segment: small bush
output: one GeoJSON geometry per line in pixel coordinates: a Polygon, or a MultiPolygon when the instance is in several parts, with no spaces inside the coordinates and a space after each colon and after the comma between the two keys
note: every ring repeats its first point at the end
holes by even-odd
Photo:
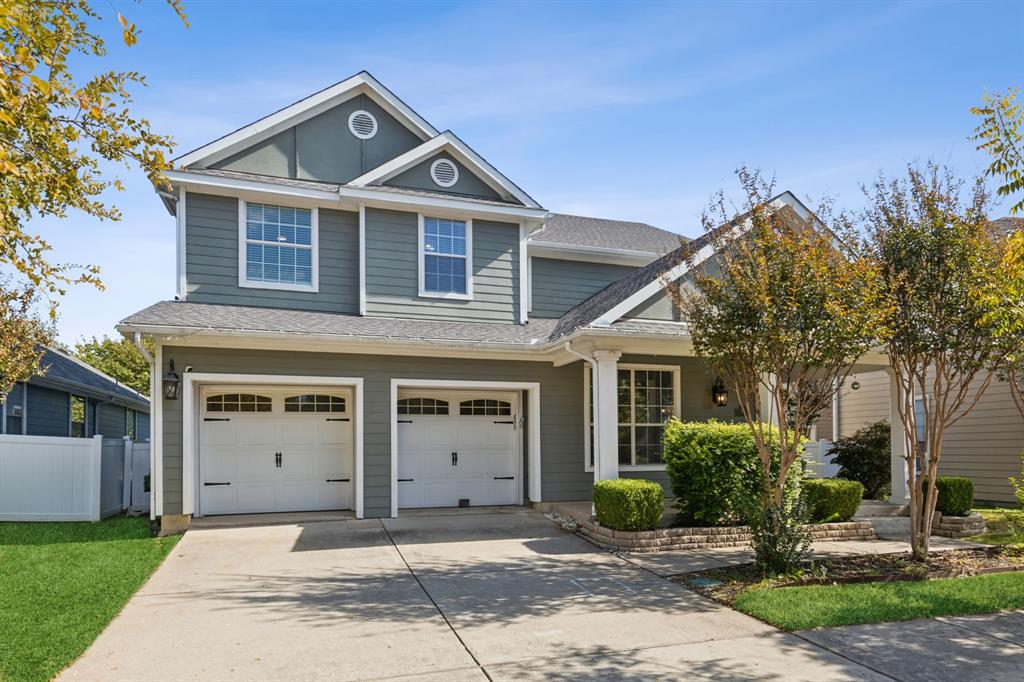
{"type": "MultiPolygon", "coordinates": [[[[756,499],[761,489],[761,466],[755,441],[747,424],[726,423],[713,420],[705,422],[682,422],[672,418],[665,427],[663,454],[679,514],[679,522],[687,525],[714,526],[740,524],[748,522],[752,507],[746,500],[752,496],[756,499]]],[[[799,494],[800,468],[798,461],[791,469],[787,485],[787,497],[794,498],[799,494]]]]}
{"type": "Polygon", "coordinates": [[[863,486],[865,499],[880,499],[887,495],[890,484],[890,467],[891,447],[889,422],[883,420],[864,427],[847,437],[836,441],[829,453],[834,456],[832,462],[840,466],[838,476],[844,479],[860,482],[863,486]]]}
{"type": "Polygon", "coordinates": [[[863,497],[864,487],[860,482],[840,479],[805,479],[802,484],[802,494],[806,502],[810,521],[814,523],[840,522],[847,521],[853,517],[857,510],[863,497]]]}
{"type": "MultiPolygon", "coordinates": [[[[937,495],[936,510],[944,515],[955,516],[966,516],[973,507],[973,500],[974,492],[972,480],[964,477],[936,476],[937,495]]],[[[928,482],[925,478],[923,492],[928,494],[928,482]]]]}
{"type": "Polygon", "coordinates": [[[661,485],[651,481],[640,479],[616,479],[598,481],[594,483],[593,498],[598,523],[603,526],[617,530],[635,531],[652,530],[660,527],[664,506],[664,495],[661,485]]]}
{"type": "Polygon", "coordinates": [[[780,510],[767,509],[760,505],[751,508],[747,515],[751,532],[751,546],[754,551],[756,565],[764,576],[772,576],[792,573],[799,569],[801,563],[809,557],[811,546],[811,533],[805,525],[807,518],[807,509],[802,495],[784,504],[780,510]]]}

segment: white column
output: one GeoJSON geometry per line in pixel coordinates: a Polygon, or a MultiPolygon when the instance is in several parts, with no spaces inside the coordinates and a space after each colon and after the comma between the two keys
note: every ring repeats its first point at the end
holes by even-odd
{"type": "Polygon", "coordinates": [[[888,371],[890,387],[890,409],[889,413],[891,450],[891,491],[890,502],[894,504],[906,504],[909,498],[909,491],[907,483],[907,471],[905,457],[908,450],[908,446],[899,411],[898,381],[893,371],[888,371]]]}
{"type": "Polygon", "coordinates": [[[595,389],[595,409],[597,416],[595,427],[595,480],[614,479],[618,478],[618,445],[617,362],[621,355],[620,351],[596,351],[592,354],[596,364],[594,373],[595,389]]]}

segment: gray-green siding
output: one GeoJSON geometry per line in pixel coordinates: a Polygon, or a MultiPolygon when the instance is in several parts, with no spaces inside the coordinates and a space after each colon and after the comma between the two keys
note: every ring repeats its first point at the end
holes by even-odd
{"type": "Polygon", "coordinates": [[[531,317],[539,318],[557,318],[569,310],[615,281],[627,275],[637,268],[628,266],[533,257],[531,261],[532,292],[532,302],[531,317]]]}
{"type": "Polygon", "coordinates": [[[188,193],[186,197],[186,263],[187,299],[192,302],[222,304],[250,305],[354,314],[358,313],[358,213],[319,208],[319,292],[286,291],[238,286],[239,230],[239,211],[237,198],[188,193]]]}
{"type": "Polygon", "coordinates": [[[414,213],[367,208],[366,213],[366,245],[365,249],[367,314],[372,316],[512,323],[517,321],[520,297],[519,274],[519,224],[474,220],[472,231],[472,259],[473,293],[472,300],[459,300],[419,297],[418,270],[418,216],[414,213]]]}
{"type": "Polygon", "coordinates": [[[501,196],[487,184],[461,163],[444,151],[425,160],[383,183],[390,186],[456,194],[472,197],[496,200],[500,200],[501,196]],[[430,167],[438,158],[444,158],[452,162],[458,169],[458,181],[450,187],[443,187],[434,182],[430,175],[430,167]]]}
{"type": "MultiPolygon", "coordinates": [[[[392,378],[450,380],[539,382],[541,399],[542,495],[545,500],[578,500],[590,498],[594,474],[585,470],[583,419],[583,369],[580,362],[560,367],[543,362],[456,359],[202,348],[164,347],[163,357],[173,358],[178,366],[191,365],[196,372],[362,377],[364,381],[364,514],[369,517],[390,515],[391,466],[390,461],[390,382],[392,378]]],[[[709,401],[712,378],[694,358],[648,357],[625,356],[621,361],[681,366],[682,396],[681,412],[684,419],[733,418],[730,408],[714,408],[709,401]]],[[[164,514],[176,514],[181,512],[182,466],[182,401],[163,401],[164,514]]],[[[666,483],[663,472],[623,472],[623,476],[639,476],[666,483]]]]}
{"type": "Polygon", "coordinates": [[[421,144],[421,139],[365,95],[360,95],[249,148],[242,150],[212,166],[216,168],[280,177],[294,178],[335,183],[345,183],[421,144]],[[377,119],[379,132],[372,138],[366,141],[356,137],[348,129],[348,119],[351,113],[360,109],[367,111],[377,119]]]}

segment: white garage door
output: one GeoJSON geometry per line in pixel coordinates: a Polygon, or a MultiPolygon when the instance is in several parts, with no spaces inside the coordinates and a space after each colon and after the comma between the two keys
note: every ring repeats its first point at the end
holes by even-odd
{"type": "Polygon", "coordinates": [[[200,473],[200,511],[203,515],[268,512],[348,509],[352,508],[353,450],[352,400],[350,391],[323,388],[269,389],[237,387],[205,388],[202,395],[199,469],[200,473]]]}
{"type": "Polygon", "coordinates": [[[459,506],[461,500],[468,500],[471,506],[517,504],[520,482],[517,452],[517,398],[515,394],[417,390],[399,392],[397,409],[398,429],[398,506],[406,508],[459,506]]]}

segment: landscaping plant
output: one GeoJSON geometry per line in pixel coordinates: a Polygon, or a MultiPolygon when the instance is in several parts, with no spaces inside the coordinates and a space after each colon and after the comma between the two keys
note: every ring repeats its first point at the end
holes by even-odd
{"type": "Polygon", "coordinates": [[[664,495],[661,485],[652,481],[641,479],[613,479],[596,481],[594,485],[593,499],[597,520],[600,525],[616,530],[635,531],[654,530],[660,526],[664,508],[664,495]]]}
{"type": "Polygon", "coordinates": [[[880,339],[895,379],[895,398],[907,449],[905,459],[910,498],[912,555],[920,561],[927,557],[937,496],[936,486],[925,492],[924,479],[936,480],[946,432],[973,408],[1018,344],[1019,335],[1004,333],[1004,329],[1019,311],[1024,287],[1024,259],[1007,250],[1007,242],[994,234],[987,215],[990,203],[981,178],[976,179],[963,201],[964,183],[949,170],[929,163],[925,168],[909,165],[906,177],[891,180],[881,177],[866,191],[869,206],[863,213],[868,249],[884,300],[878,309],[882,324],[880,339]],[[919,424],[916,400],[923,400],[927,418],[919,424]]]}
{"type": "Polygon", "coordinates": [[[802,494],[806,503],[810,521],[816,523],[839,522],[849,521],[855,514],[860,505],[864,489],[861,483],[854,481],[838,479],[807,479],[802,482],[802,494]]]}
{"type": "MultiPolygon", "coordinates": [[[[966,516],[973,507],[974,489],[972,480],[965,477],[937,476],[936,481],[937,494],[936,499],[936,510],[947,516],[966,516]]],[[[928,480],[923,480],[923,490],[927,493],[929,486],[928,480]]]]}
{"type": "Polygon", "coordinates": [[[1021,453],[1021,474],[1020,478],[1014,477],[1009,477],[1009,481],[1013,489],[1018,508],[1015,510],[1004,510],[1003,513],[1007,523],[1008,529],[1014,536],[1024,538],[1024,452],[1021,453]]]}
{"type": "Polygon", "coordinates": [[[796,568],[804,543],[796,540],[802,533],[801,502],[785,503],[786,481],[790,471],[801,460],[802,440],[823,410],[831,408],[836,383],[842,384],[858,359],[871,348],[876,337],[878,284],[871,262],[860,257],[850,233],[829,224],[830,206],[824,203],[812,214],[790,197],[773,197],[773,183],[744,168],[737,172],[743,192],[742,209],[735,211],[720,191],[703,218],[707,242],[715,251],[710,268],[695,262],[696,250],[683,255],[692,261],[692,287],[664,286],[687,323],[696,355],[726,382],[754,439],[758,451],[760,474],[756,493],[760,509],[751,519],[756,560],[764,572],[796,568]],[[777,466],[774,442],[778,443],[777,466]]]}
{"type": "Polygon", "coordinates": [[[836,441],[830,451],[833,463],[839,466],[838,478],[862,483],[865,499],[880,500],[887,494],[890,484],[890,464],[891,452],[890,425],[888,421],[884,420],[867,425],[848,436],[836,441]]]}

